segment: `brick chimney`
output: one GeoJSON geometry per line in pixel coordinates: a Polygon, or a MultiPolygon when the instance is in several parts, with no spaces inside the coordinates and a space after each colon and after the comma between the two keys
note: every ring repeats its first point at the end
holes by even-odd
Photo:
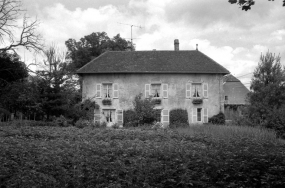
{"type": "Polygon", "coordinates": [[[179,41],[180,40],[176,39],[174,41],[174,49],[175,51],[179,51],[179,41]]]}

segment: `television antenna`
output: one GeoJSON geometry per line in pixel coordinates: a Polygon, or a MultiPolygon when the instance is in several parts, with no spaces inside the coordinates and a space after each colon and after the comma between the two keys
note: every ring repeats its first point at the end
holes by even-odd
{"type": "Polygon", "coordinates": [[[131,27],[131,51],[133,51],[133,40],[134,38],[132,36],[132,28],[135,27],[140,28],[140,29],[144,27],[135,25],[131,24],[128,24],[117,22],[119,24],[123,25],[127,25],[131,27]]]}

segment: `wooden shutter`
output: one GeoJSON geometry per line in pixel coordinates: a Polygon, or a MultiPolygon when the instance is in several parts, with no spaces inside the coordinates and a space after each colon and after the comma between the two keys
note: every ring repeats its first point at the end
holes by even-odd
{"type": "Polygon", "coordinates": [[[101,89],[102,85],[101,84],[97,84],[96,87],[96,98],[101,98],[101,89]]]}
{"type": "Polygon", "coordinates": [[[203,108],[203,115],[204,123],[208,123],[208,109],[207,108],[203,108]]]}
{"type": "Polygon", "coordinates": [[[118,125],[123,125],[123,110],[116,110],[117,116],[117,121],[118,125]]]}
{"type": "Polygon", "coordinates": [[[186,86],[186,98],[191,98],[191,83],[187,83],[186,86]]]}
{"type": "Polygon", "coordinates": [[[168,98],[168,84],[162,84],[162,88],[163,98],[168,98]]]}
{"type": "Polygon", "coordinates": [[[113,86],[113,98],[119,98],[119,88],[117,83],[114,83],[113,86]]]}
{"type": "Polygon", "coordinates": [[[161,113],[162,113],[161,116],[161,122],[165,125],[169,125],[169,110],[162,110],[161,113]]]}
{"type": "Polygon", "coordinates": [[[197,108],[193,108],[192,111],[192,123],[197,123],[197,108]]]}
{"type": "Polygon", "coordinates": [[[99,124],[101,116],[100,111],[100,109],[95,109],[94,112],[94,119],[95,123],[98,122],[99,124]]]}
{"type": "Polygon", "coordinates": [[[203,83],[203,96],[206,98],[208,98],[208,83],[203,83]]]}
{"type": "Polygon", "coordinates": [[[145,84],[145,98],[148,98],[150,95],[150,84],[145,84]]]}

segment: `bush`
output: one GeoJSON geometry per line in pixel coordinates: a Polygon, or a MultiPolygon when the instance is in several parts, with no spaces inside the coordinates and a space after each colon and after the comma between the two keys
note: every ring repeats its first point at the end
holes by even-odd
{"type": "Polygon", "coordinates": [[[225,124],[225,116],[221,111],[219,114],[212,116],[214,117],[209,118],[209,123],[216,124],[221,124],[221,125],[225,124]]]}
{"type": "Polygon", "coordinates": [[[188,114],[186,109],[175,109],[171,110],[169,114],[170,118],[170,127],[172,128],[181,127],[185,127],[189,126],[188,119],[188,114]]]}
{"type": "Polygon", "coordinates": [[[125,110],[123,113],[123,126],[126,127],[134,127],[138,126],[138,124],[136,120],[136,114],[134,110],[128,109],[130,110],[125,110]]]}
{"type": "Polygon", "coordinates": [[[155,102],[150,98],[148,98],[142,99],[142,94],[140,94],[136,96],[134,101],[133,101],[135,116],[135,121],[138,122],[138,125],[151,124],[156,120],[156,110],[154,109],[155,105],[155,102]]]}
{"type": "Polygon", "coordinates": [[[92,123],[90,121],[82,119],[80,119],[75,123],[75,127],[80,128],[91,127],[92,125],[92,123]]]}
{"type": "Polygon", "coordinates": [[[58,125],[56,126],[65,127],[69,126],[70,119],[68,122],[68,118],[67,120],[64,116],[60,115],[62,116],[55,118],[54,123],[58,125]]]}

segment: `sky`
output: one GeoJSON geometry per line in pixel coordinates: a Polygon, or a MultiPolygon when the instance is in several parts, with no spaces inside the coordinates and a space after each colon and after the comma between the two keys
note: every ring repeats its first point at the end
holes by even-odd
{"type": "MultiPolygon", "coordinates": [[[[27,15],[32,19],[37,19],[41,22],[38,30],[42,35],[45,40],[45,45],[54,44],[65,50],[65,41],[71,38],[78,40],[81,38],[94,32],[106,32],[110,38],[118,34],[129,40],[131,33],[131,25],[140,26],[142,27],[133,27],[133,36],[137,51],[146,50],[174,50],[174,39],[179,39],[180,45],[180,50],[195,50],[197,43],[200,51],[208,56],[226,68],[235,76],[243,82],[249,88],[252,74],[259,62],[260,55],[269,51],[281,56],[281,63],[285,66],[285,7],[282,7],[282,0],[271,1],[263,0],[257,1],[250,11],[243,11],[236,5],[228,3],[228,0],[155,0],[48,0],[22,0],[23,6],[27,11],[27,15]]],[[[27,52],[25,52],[25,60],[30,61],[34,60],[36,56],[32,56],[27,52]]],[[[22,50],[19,54],[23,54],[22,50]]]]}

